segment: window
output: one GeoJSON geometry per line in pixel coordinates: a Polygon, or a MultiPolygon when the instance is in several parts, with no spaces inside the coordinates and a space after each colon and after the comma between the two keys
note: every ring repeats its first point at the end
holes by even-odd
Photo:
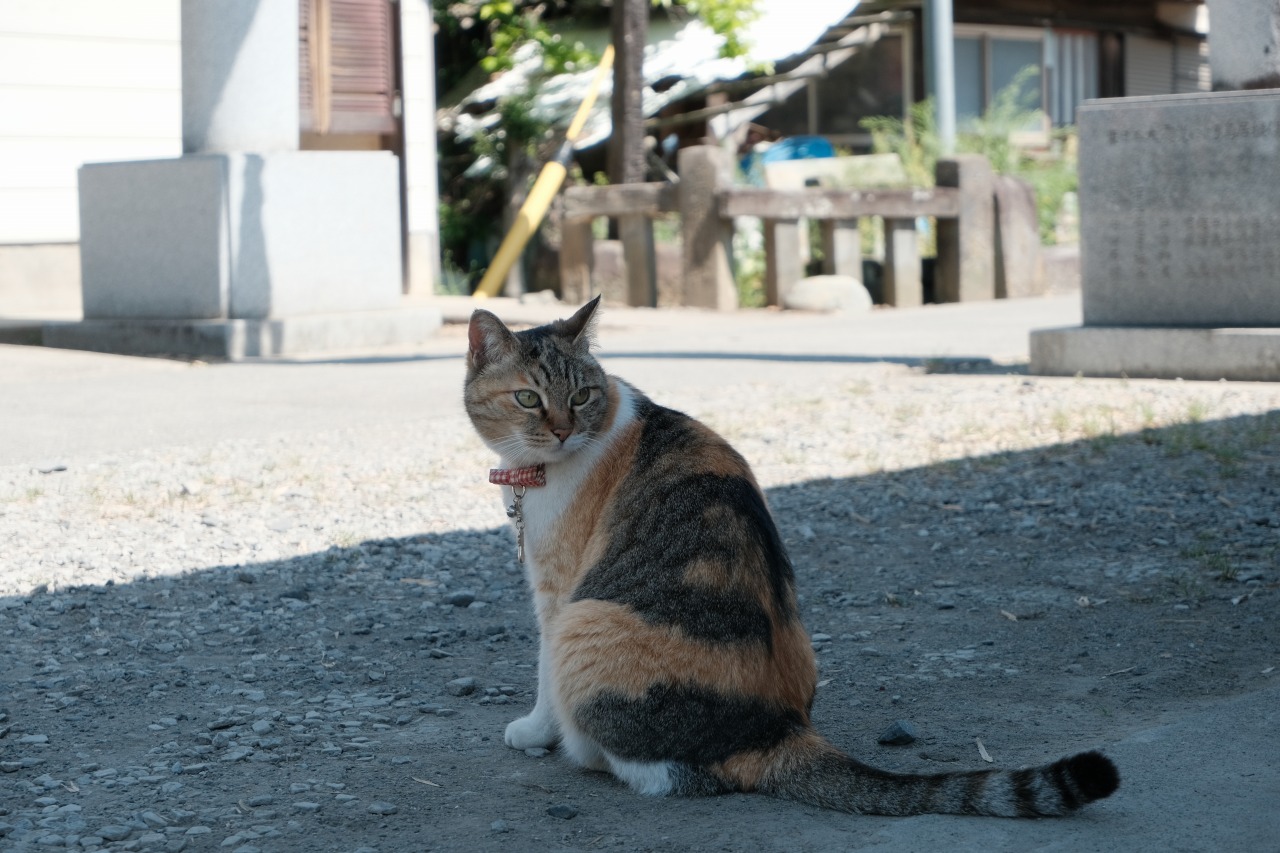
{"type": "MultiPolygon", "coordinates": [[[[983,27],[956,25],[955,30],[954,53],[957,121],[961,128],[981,116],[1002,90],[1014,83],[1027,67],[1035,69],[1033,76],[1023,78],[1018,104],[1028,110],[1043,110],[1052,124],[1060,126],[1074,123],[1076,106],[1084,99],[1098,96],[1098,47],[1096,34],[1011,27],[983,27]]],[[[1048,128],[1036,126],[1027,130],[1040,135],[1048,128]]]]}

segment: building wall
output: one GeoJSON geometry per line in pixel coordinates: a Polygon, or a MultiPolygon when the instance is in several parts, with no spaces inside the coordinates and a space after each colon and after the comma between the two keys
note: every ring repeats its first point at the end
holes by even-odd
{"type": "Polygon", "coordinates": [[[83,163],[178,156],[181,152],[181,116],[179,3],[171,0],[5,0],[0,3],[0,244],[71,243],[79,239],[77,169],[83,163]]]}

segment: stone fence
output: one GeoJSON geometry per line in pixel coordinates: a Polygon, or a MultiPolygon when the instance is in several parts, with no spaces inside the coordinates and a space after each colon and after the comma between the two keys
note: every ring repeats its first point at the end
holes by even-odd
{"type": "Polygon", "coordinates": [[[766,301],[779,306],[789,290],[805,276],[801,220],[817,220],[821,226],[824,273],[862,278],[858,218],[882,216],[885,230],[884,302],[899,307],[920,305],[924,299],[915,219],[926,215],[937,219],[936,296],[942,302],[994,299],[997,295],[996,226],[994,175],[988,162],[979,155],[961,155],[938,162],[934,189],[833,190],[829,189],[775,190],[732,186],[732,166],[726,153],[713,146],[684,148],[679,155],[680,182],[566,188],[561,204],[562,230],[560,269],[563,299],[580,303],[592,295],[592,221],[600,216],[619,219],[627,277],[627,301],[634,306],[654,306],[657,296],[652,218],[666,213],[679,213],[682,242],[682,276],[678,304],[724,310],[738,306],[732,271],[732,240],[735,216],[761,217],[764,227],[766,301]]]}

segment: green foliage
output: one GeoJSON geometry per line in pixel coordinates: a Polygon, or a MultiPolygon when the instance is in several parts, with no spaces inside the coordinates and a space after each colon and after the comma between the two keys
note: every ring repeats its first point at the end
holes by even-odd
{"type": "Polygon", "coordinates": [[[488,23],[490,30],[490,49],[479,64],[486,71],[492,73],[511,69],[516,48],[527,42],[535,42],[541,50],[544,73],[555,74],[593,65],[599,59],[579,41],[568,42],[549,30],[544,20],[545,4],[516,3],[511,0],[481,3],[478,13],[480,20],[488,23]]]}
{"type": "Polygon", "coordinates": [[[874,153],[893,153],[898,155],[910,180],[917,186],[929,187],[934,185],[936,164],[941,152],[941,140],[936,128],[935,113],[932,99],[927,99],[911,106],[908,112],[908,121],[896,116],[881,116],[864,118],[859,124],[871,133],[874,153]]]}
{"type": "MultiPolygon", "coordinates": [[[[1009,84],[997,94],[985,112],[957,134],[956,148],[959,153],[976,153],[984,155],[997,173],[1025,180],[1035,188],[1041,241],[1046,244],[1055,243],[1055,226],[1065,195],[1076,190],[1078,184],[1073,129],[1065,129],[1055,132],[1050,150],[1034,157],[1013,141],[1017,134],[1044,125],[1044,113],[1029,106],[1029,97],[1035,92],[1032,83],[1040,72],[1033,65],[1020,71],[1009,84]]],[[[863,119],[861,125],[871,133],[875,153],[898,153],[909,177],[918,186],[934,186],[936,162],[941,154],[941,142],[936,125],[934,105],[931,98],[911,106],[907,122],[900,117],[884,116],[863,119]]]]}

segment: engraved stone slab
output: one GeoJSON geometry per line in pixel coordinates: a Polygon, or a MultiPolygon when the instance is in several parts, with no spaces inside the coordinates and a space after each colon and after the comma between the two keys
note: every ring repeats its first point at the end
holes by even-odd
{"type": "Polygon", "coordinates": [[[1080,137],[1080,194],[1084,322],[1088,326],[1280,326],[1280,90],[1089,101],[1078,113],[1080,137]]]}

